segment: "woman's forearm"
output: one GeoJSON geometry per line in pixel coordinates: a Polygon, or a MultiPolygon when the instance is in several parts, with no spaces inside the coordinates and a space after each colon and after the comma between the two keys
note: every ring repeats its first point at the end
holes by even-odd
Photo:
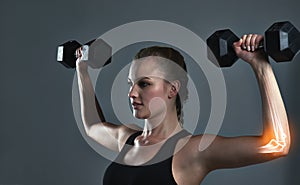
{"type": "Polygon", "coordinates": [[[268,62],[263,62],[263,65],[256,66],[252,66],[255,72],[258,82],[262,100],[263,122],[263,126],[264,128],[262,137],[263,141],[262,145],[259,149],[259,153],[270,153],[287,154],[289,150],[290,144],[290,136],[289,125],[287,116],[285,108],[277,82],[271,66],[268,62]]]}
{"type": "Polygon", "coordinates": [[[88,132],[90,127],[94,124],[99,122],[104,121],[104,117],[95,95],[93,86],[89,75],[87,70],[82,70],[78,68],[77,71],[78,84],[79,90],[81,113],[82,119],[86,132],[88,132]]]}

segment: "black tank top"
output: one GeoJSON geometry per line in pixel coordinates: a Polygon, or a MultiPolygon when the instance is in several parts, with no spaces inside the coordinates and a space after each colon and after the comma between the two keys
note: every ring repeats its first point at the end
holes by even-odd
{"type": "Polygon", "coordinates": [[[134,166],[126,165],[122,162],[125,155],[128,151],[134,144],[134,139],[142,133],[140,132],[135,133],[129,137],[121,151],[119,155],[116,160],[109,165],[104,175],[103,185],[176,185],[175,179],[173,178],[172,169],[172,162],[174,150],[178,140],[190,134],[186,131],[182,130],[167,140],[163,145],[155,156],[151,160],[144,164],[140,166],[134,166]],[[162,157],[166,158],[165,160],[159,161],[159,159],[163,159],[162,157]],[[169,155],[171,157],[165,157],[169,155]]]}

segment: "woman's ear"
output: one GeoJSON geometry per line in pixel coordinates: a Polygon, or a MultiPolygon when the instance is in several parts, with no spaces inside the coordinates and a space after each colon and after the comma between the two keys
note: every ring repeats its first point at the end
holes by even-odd
{"type": "Polygon", "coordinates": [[[181,84],[179,80],[175,80],[175,81],[170,82],[171,87],[169,93],[169,98],[176,97],[179,91],[181,84]]]}

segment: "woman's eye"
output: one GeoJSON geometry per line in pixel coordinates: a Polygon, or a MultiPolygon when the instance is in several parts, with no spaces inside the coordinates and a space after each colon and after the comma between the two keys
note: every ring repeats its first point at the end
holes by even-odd
{"type": "Polygon", "coordinates": [[[141,81],[143,82],[139,82],[138,85],[142,88],[146,87],[151,84],[148,83],[146,82],[141,81]]]}
{"type": "Polygon", "coordinates": [[[128,81],[128,85],[131,86],[133,85],[131,81],[128,81]]]}

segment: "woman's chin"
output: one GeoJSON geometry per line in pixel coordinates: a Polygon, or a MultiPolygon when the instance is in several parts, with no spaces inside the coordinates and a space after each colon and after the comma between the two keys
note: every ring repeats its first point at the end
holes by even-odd
{"type": "Polygon", "coordinates": [[[134,114],[134,117],[138,119],[148,119],[149,117],[149,115],[141,114],[134,114]]]}

